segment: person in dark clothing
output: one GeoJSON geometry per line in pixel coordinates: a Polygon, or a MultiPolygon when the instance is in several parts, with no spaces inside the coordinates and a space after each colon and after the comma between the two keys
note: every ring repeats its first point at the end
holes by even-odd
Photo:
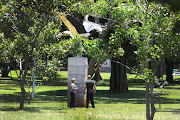
{"type": "Polygon", "coordinates": [[[96,91],[96,86],[94,82],[94,81],[91,80],[91,76],[89,75],[88,74],[87,80],[85,84],[84,91],[84,95],[86,91],[87,88],[86,99],[86,108],[90,107],[89,106],[89,99],[91,101],[92,107],[93,108],[95,108],[94,104],[94,100],[93,96],[95,95],[96,91]]]}
{"type": "Polygon", "coordinates": [[[71,95],[70,108],[74,108],[75,96],[77,88],[78,89],[75,84],[75,78],[72,78],[71,88],[70,95],[71,95]]]}

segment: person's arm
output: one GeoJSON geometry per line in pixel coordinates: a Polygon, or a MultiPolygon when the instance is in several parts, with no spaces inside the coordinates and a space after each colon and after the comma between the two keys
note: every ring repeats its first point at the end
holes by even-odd
{"type": "Polygon", "coordinates": [[[84,89],[84,95],[87,87],[86,83],[84,89]]]}
{"type": "Polygon", "coordinates": [[[96,86],[94,82],[94,87],[93,85],[94,89],[93,93],[95,96],[96,90],[96,86]]]}
{"type": "Polygon", "coordinates": [[[75,85],[72,85],[72,90],[77,90],[79,88],[75,88],[75,85]]]}

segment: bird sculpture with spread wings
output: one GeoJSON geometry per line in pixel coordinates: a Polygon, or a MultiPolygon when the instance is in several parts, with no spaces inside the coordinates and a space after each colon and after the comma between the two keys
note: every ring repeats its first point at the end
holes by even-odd
{"type": "Polygon", "coordinates": [[[78,34],[83,37],[88,38],[88,36],[92,35],[89,33],[94,30],[95,30],[101,34],[104,29],[104,28],[105,27],[100,24],[95,23],[90,21],[88,21],[88,17],[90,16],[86,15],[84,18],[83,23],[78,19],[74,17],[73,19],[71,15],[67,15],[62,13],[59,13],[59,16],[60,18],[67,27],[68,29],[68,31],[63,31],[60,35],[60,37],[65,36],[75,37],[78,34]]]}

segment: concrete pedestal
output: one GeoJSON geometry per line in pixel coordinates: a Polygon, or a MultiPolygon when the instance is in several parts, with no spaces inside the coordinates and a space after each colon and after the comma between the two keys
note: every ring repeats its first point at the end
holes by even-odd
{"type": "Polygon", "coordinates": [[[68,87],[68,91],[67,95],[68,101],[68,108],[70,105],[70,86],[72,82],[71,81],[72,78],[75,78],[76,80],[75,84],[78,89],[76,92],[75,99],[75,107],[85,107],[86,103],[85,97],[84,94],[84,86],[87,79],[88,71],[88,59],[84,57],[69,57],[68,60],[68,84],[67,82],[68,87]]]}

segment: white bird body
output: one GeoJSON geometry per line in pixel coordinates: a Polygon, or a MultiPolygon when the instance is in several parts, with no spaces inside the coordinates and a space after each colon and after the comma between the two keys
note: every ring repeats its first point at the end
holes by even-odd
{"type": "Polygon", "coordinates": [[[101,33],[103,30],[103,26],[99,24],[86,20],[84,22],[83,20],[83,25],[87,33],[88,32],[89,33],[91,31],[95,29],[96,30],[101,33]]]}

